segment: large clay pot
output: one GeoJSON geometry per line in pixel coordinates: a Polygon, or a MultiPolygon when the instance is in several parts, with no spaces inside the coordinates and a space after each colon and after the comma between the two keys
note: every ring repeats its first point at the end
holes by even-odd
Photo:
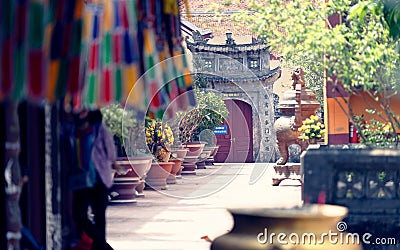
{"type": "Polygon", "coordinates": [[[207,168],[204,166],[206,166],[205,162],[211,154],[213,149],[212,149],[208,147],[204,147],[204,148],[198,159],[198,161],[196,163],[196,168],[199,169],[203,169],[207,168]]]}
{"type": "Polygon", "coordinates": [[[173,164],[171,172],[167,178],[167,184],[175,184],[176,182],[176,176],[181,169],[182,168],[181,165],[183,161],[183,159],[170,159],[169,161],[174,163],[174,166],[173,164]]]}
{"type": "Polygon", "coordinates": [[[219,147],[220,146],[209,146],[210,150],[211,148],[212,150],[210,155],[205,162],[206,165],[213,165],[215,160],[214,159],[214,158],[218,151],[219,147]]]}
{"type": "Polygon", "coordinates": [[[152,158],[151,156],[145,156],[141,157],[125,157],[117,159],[117,164],[129,171],[125,175],[121,175],[115,174],[114,179],[114,183],[110,193],[111,202],[136,202],[135,198],[137,197],[138,193],[137,189],[141,185],[144,181],[145,176],[151,166],[152,158]]]}
{"type": "Polygon", "coordinates": [[[198,156],[186,156],[182,164],[182,169],[181,174],[189,174],[196,175],[196,163],[198,160],[198,156]]]}
{"type": "Polygon", "coordinates": [[[123,177],[122,176],[123,180],[119,179],[115,180],[109,194],[110,199],[109,201],[113,203],[130,202],[132,203],[137,202],[136,199],[136,192],[135,188],[140,184],[138,178],[134,177],[123,177]]]}
{"type": "Polygon", "coordinates": [[[183,158],[188,154],[186,153],[190,150],[186,148],[172,148],[171,151],[171,156],[175,158],[183,158]]]}
{"type": "Polygon", "coordinates": [[[284,209],[251,208],[233,209],[228,211],[233,215],[234,225],[232,231],[215,239],[211,246],[211,250],[225,250],[288,249],[352,249],[357,250],[362,249],[361,245],[355,244],[350,240],[349,244],[337,242],[335,244],[330,241],[328,235],[322,236],[325,234],[337,234],[338,239],[341,233],[344,240],[346,238],[346,234],[340,225],[345,226],[340,220],[345,217],[348,211],[346,207],[331,205],[307,205],[300,208],[284,209]],[[316,243],[314,245],[314,238],[316,243]]]}
{"type": "MultiPolygon", "coordinates": [[[[179,164],[179,168],[175,175],[175,179],[179,179],[183,177],[181,175],[182,169],[182,165],[183,161],[186,156],[189,149],[185,148],[172,148],[171,151],[171,157],[172,155],[173,159],[177,159],[181,160],[181,163],[179,164]]],[[[170,178],[172,178],[171,176],[170,178]]],[[[177,166],[176,167],[177,169],[177,166]]]]}
{"type": "Polygon", "coordinates": [[[151,167],[147,174],[146,180],[145,180],[147,188],[153,190],[160,190],[167,189],[167,184],[166,180],[170,173],[171,173],[172,167],[174,164],[174,162],[156,162],[151,164],[151,167]]]}
{"type": "Polygon", "coordinates": [[[175,176],[176,179],[182,179],[182,167],[183,169],[182,164],[181,162],[181,166],[175,176]]]}
{"type": "Polygon", "coordinates": [[[186,156],[195,156],[199,157],[202,152],[206,144],[207,143],[201,142],[187,142],[182,144],[183,147],[188,149],[186,156]]]}
{"type": "Polygon", "coordinates": [[[145,181],[146,175],[149,170],[150,169],[153,158],[152,156],[136,156],[138,157],[133,157],[129,158],[129,161],[134,171],[140,178],[139,185],[137,185],[135,189],[136,191],[136,196],[137,198],[142,197],[144,197],[144,192],[143,192],[145,185],[145,181]]]}
{"type": "Polygon", "coordinates": [[[188,151],[184,159],[182,164],[183,168],[182,170],[182,174],[196,174],[195,170],[196,168],[196,161],[197,163],[199,157],[203,150],[206,143],[202,142],[189,142],[182,144],[182,145],[189,150],[188,151]]]}

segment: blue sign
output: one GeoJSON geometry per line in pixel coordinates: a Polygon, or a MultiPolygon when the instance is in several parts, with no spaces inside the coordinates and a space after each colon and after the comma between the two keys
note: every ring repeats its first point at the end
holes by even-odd
{"type": "Polygon", "coordinates": [[[218,126],[214,128],[214,134],[223,135],[227,135],[228,133],[227,125],[220,125],[222,126],[218,126]]]}

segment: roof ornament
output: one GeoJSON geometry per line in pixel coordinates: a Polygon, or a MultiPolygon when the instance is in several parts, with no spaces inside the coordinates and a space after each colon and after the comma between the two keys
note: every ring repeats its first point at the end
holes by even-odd
{"type": "Polygon", "coordinates": [[[252,37],[252,44],[263,44],[265,43],[265,39],[262,38],[258,36],[259,37],[252,37]]]}
{"type": "Polygon", "coordinates": [[[199,44],[203,44],[207,43],[207,41],[204,37],[200,32],[199,30],[193,30],[192,33],[192,38],[195,43],[199,44]]]}
{"type": "Polygon", "coordinates": [[[229,45],[234,45],[236,44],[234,39],[232,37],[232,32],[229,30],[227,30],[226,33],[227,41],[226,39],[226,44],[229,45]]]}
{"type": "Polygon", "coordinates": [[[300,87],[305,87],[304,73],[302,68],[300,67],[296,67],[293,71],[291,77],[293,81],[292,86],[293,89],[295,89],[297,84],[299,84],[302,86],[300,87]]]}

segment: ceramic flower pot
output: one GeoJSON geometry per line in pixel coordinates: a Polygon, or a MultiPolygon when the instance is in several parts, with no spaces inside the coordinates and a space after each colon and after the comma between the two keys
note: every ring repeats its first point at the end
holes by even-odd
{"type": "Polygon", "coordinates": [[[206,160],[210,157],[211,154],[213,149],[206,147],[204,147],[204,148],[198,159],[198,161],[196,163],[196,168],[199,169],[205,169],[206,163],[205,165],[206,160]]]}
{"type": "Polygon", "coordinates": [[[182,174],[196,174],[195,170],[196,168],[196,163],[203,150],[206,143],[200,142],[187,142],[189,143],[184,143],[183,146],[188,149],[188,151],[184,159],[182,164],[183,168],[182,170],[182,174]]]}
{"type": "Polygon", "coordinates": [[[128,172],[124,175],[115,174],[113,187],[112,187],[110,192],[111,202],[135,202],[135,199],[138,193],[137,189],[144,181],[145,176],[151,166],[152,158],[151,156],[145,156],[141,157],[126,157],[117,159],[117,164],[121,167],[125,168],[128,172]]]}
{"type": "Polygon", "coordinates": [[[167,178],[171,172],[174,162],[156,162],[151,164],[151,167],[147,174],[146,181],[145,179],[146,185],[146,187],[151,190],[162,190],[167,189],[167,181],[166,183],[167,178]]]}
{"type": "Polygon", "coordinates": [[[187,156],[191,157],[194,156],[199,157],[202,152],[206,144],[207,143],[201,142],[187,142],[182,144],[183,147],[188,149],[188,151],[186,155],[187,156]]]}
{"type": "Polygon", "coordinates": [[[178,173],[181,169],[182,168],[181,166],[183,159],[170,159],[169,161],[174,163],[173,167],[172,168],[171,172],[167,178],[167,184],[175,184],[176,182],[176,177],[178,173]]]}
{"type": "Polygon", "coordinates": [[[110,190],[109,194],[110,202],[136,202],[136,193],[135,189],[138,184],[139,186],[140,179],[133,170],[129,164],[119,164],[120,166],[126,168],[127,173],[123,175],[115,174],[113,182],[113,185],[110,190]]]}
{"type": "Polygon", "coordinates": [[[190,151],[186,148],[172,148],[171,151],[171,155],[172,157],[181,159],[185,157],[186,156],[188,151],[190,151]]]}
{"type": "MultiPolygon", "coordinates": [[[[181,147],[183,148],[172,148],[171,151],[171,157],[172,155],[173,159],[177,159],[181,161],[179,168],[176,174],[175,175],[175,179],[179,179],[183,177],[181,175],[182,169],[182,165],[183,161],[186,156],[189,149],[185,148],[181,147]]],[[[171,176],[170,178],[172,178],[171,176]]]]}
{"type": "Polygon", "coordinates": [[[317,139],[313,138],[309,139],[308,143],[311,144],[316,144],[317,143],[317,139]]]}
{"type": "Polygon", "coordinates": [[[210,150],[211,148],[212,150],[210,155],[205,162],[206,165],[213,165],[215,160],[214,158],[218,151],[219,147],[220,146],[209,146],[210,150]]]}
{"type": "Polygon", "coordinates": [[[145,180],[147,173],[150,169],[153,158],[152,156],[140,156],[136,157],[132,157],[128,159],[134,171],[140,178],[139,185],[137,185],[135,189],[136,191],[136,196],[137,198],[142,197],[144,197],[144,192],[143,192],[145,185],[145,180]]]}

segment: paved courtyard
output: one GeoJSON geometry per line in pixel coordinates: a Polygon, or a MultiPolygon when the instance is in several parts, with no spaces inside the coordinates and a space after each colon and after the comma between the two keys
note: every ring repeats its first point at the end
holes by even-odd
{"type": "Polygon", "coordinates": [[[233,207],[291,207],[301,205],[300,193],[301,189],[297,182],[285,183],[278,187],[272,186],[273,164],[259,163],[247,164],[218,164],[197,170],[197,175],[184,175],[182,179],[177,180],[177,184],[168,185],[168,189],[162,192],[145,190],[145,198],[137,198],[137,203],[109,205],[107,212],[107,240],[117,250],[121,249],[176,250],[205,250],[210,249],[210,242],[201,237],[206,236],[212,240],[220,235],[227,233],[233,227],[233,220],[226,208],[233,207]]]}

